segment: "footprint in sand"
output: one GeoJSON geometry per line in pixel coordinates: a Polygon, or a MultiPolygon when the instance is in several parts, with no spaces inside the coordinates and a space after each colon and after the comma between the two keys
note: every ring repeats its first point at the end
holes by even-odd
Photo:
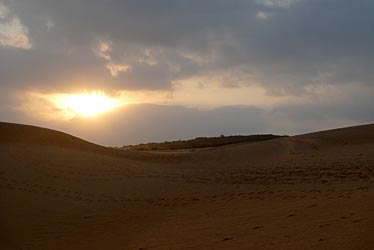
{"type": "Polygon", "coordinates": [[[233,238],[229,237],[225,238],[221,241],[224,241],[233,240],[233,238]]]}

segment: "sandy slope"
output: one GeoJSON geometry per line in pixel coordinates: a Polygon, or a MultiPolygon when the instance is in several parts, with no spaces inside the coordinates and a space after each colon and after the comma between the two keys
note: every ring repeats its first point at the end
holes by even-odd
{"type": "Polygon", "coordinates": [[[20,125],[0,123],[0,249],[34,250],[53,249],[88,249],[92,250],[161,249],[374,249],[374,125],[361,126],[304,135],[263,142],[234,145],[188,153],[169,154],[125,152],[104,148],[58,132],[20,125]]]}

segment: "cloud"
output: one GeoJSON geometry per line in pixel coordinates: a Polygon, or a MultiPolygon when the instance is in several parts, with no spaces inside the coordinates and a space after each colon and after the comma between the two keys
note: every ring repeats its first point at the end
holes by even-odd
{"type": "Polygon", "coordinates": [[[45,107],[40,113],[44,120],[37,119],[18,115],[18,119],[13,115],[11,121],[28,123],[60,130],[82,137],[90,141],[105,145],[116,146],[146,142],[185,139],[203,136],[216,136],[220,135],[272,133],[279,134],[298,134],[333,128],[369,123],[374,121],[370,99],[365,98],[364,102],[353,106],[340,102],[336,104],[327,102],[321,103],[306,102],[283,105],[271,110],[266,110],[251,106],[229,106],[207,110],[202,110],[180,106],[141,104],[124,106],[111,112],[101,115],[99,120],[79,117],[65,121],[50,120],[50,112],[59,112],[40,99],[38,105],[45,107]]]}
{"type": "Polygon", "coordinates": [[[110,41],[99,41],[99,42],[95,48],[93,49],[95,54],[100,58],[102,58],[108,61],[111,61],[112,59],[110,53],[112,49],[112,42],[110,41]]]}
{"type": "MultiPolygon", "coordinates": [[[[95,119],[82,117],[75,115],[67,117],[68,113],[51,102],[55,97],[36,93],[25,96],[17,96],[24,101],[19,102],[12,97],[8,97],[0,94],[0,119],[16,122],[21,122],[59,129],[97,143],[114,146],[153,141],[175,140],[203,136],[216,136],[222,134],[250,134],[257,133],[298,134],[326,129],[374,122],[374,114],[372,97],[374,96],[374,89],[368,86],[359,86],[352,84],[343,87],[331,85],[308,88],[308,95],[303,97],[282,102],[272,107],[263,107],[248,105],[234,105],[226,101],[217,99],[218,103],[224,103],[224,106],[203,109],[170,103],[162,105],[144,104],[146,101],[163,103],[164,98],[160,92],[159,100],[151,100],[153,95],[148,96],[144,93],[125,93],[116,96],[117,100],[124,100],[124,105],[110,112],[104,113],[95,119]]],[[[214,89],[207,87],[207,91],[213,91],[213,97],[222,98],[226,93],[217,93],[214,89]]],[[[254,98],[248,94],[247,98],[254,98]]],[[[2,88],[0,93],[5,93],[2,88]]]]}
{"type": "Polygon", "coordinates": [[[111,62],[109,64],[108,62],[105,66],[110,72],[113,77],[117,77],[118,76],[120,72],[127,72],[131,71],[132,67],[130,65],[122,64],[118,64],[111,62]]]}
{"type": "MultiPolygon", "coordinates": [[[[84,73],[101,65],[102,69],[95,74],[97,79],[103,79],[107,88],[126,89],[172,89],[173,82],[198,76],[207,75],[214,71],[218,74],[228,69],[234,72],[244,68],[252,73],[257,80],[274,95],[301,95],[304,91],[304,86],[321,83],[321,75],[328,76],[322,79],[330,84],[343,84],[355,82],[372,84],[374,78],[368,69],[374,62],[373,48],[374,37],[368,24],[374,21],[371,12],[374,8],[372,1],[363,1],[334,0],[327,2],[322,0],[308,1],[274,0],[251,1],[241,0],[233,2],[220,0],[191,1],[187,4],[181,0],[145,1],[111,1],[109,5],[96,0],[90,2],[69,0],[48,2],[42,0],[10,1],[8,7],[17,11],[17,15],[28,24],[29,29],[36,32],[39,36],[33,36],[33,41],[41,46],[37,52],[33,54],[34,61],[42,61],[43,64],[28,65],[30,73],[26,75],[18,73],[17,82],[28,82],[27,79],[37,78],[41,67],[50,68],[57,64],[54,59],[43,61],[42,58],[53,58],[58,55],[68,61],[75,61],[85,57],[84,64],[70,63],[65,64],[66,71],[77,72],[69,77],[75,82],[77,74],[82,82],[84,73]],[[110,51],[96,51],[96,59],[92,58],[92,44],[97,48],[95,41],[110,42],[110,51]],[[40,27],[45,25],[45,20],[51,20],[59,25],[53,27],[53,31],[45,34],[40,27]]],[[[57,79],[48,79],[49,86],[55,86],[59,84],[57,79]]],[[[2,56],[3,64],[10,59],[2,56]]],[[[239,75],[232,75],[233,80],[239,75]]]]}
{"type": "Polygon", "coordinates": [[[100,41],[98,45],[94,50],[95,54],[99,57],[104,59],[108,62],[104,65],[110,72],[113,77],[117,77],[121,72],[128,72],[132,69],[131,65],[118,63],[114,62],[110,54],[112,50],[112,44],[110,41],[106,42],[100,41]]]}
{"type": "Polygon", "coordinates": [[[32,45],[29,38],[29,33],[28,29],[21,21],[18,16],[14,15],[7,7],[0,3],[0,44],[1,46],[17,48],[22,49],[31,49],[32,45]]]}
{"type": "Polygon", "coordinates": [[[268,7],[273,7],[288,8],[293,4],[300,0],[256,0],[257,3],[268,7]]]}
{"type": "Polygon", "coordinates": [[[10,13],[10,11],[7,7],[0,3],[0,17],[1,19],[5,19],[10,13]]]}
{"type": "Polygon", "coordinates": [[[55,24],[52,20],[48,19],[47,21],[46,19],[46,24],[45,24],[47,28],[48,32],[49,31],[56,26],[55,25],[55,24]]]}
{"type": "Polygon", "coordinates": [[[204,111],[180,106],[165,106],[144,104],[126,106],[111,113],[104,115],[102,120],[91,120],[79,118],[63,123],[55,124],[56,128],[64,130],[74,134],[78,134],[84,138],[104,145],[119,146],[144,142],[186,139],[201,136],[214,136],[234,134],[250,134],[266,130],[265,118],[262,110],[249,106],[238,106],[228,107],[204,111]],[[86,131],[81,131],[78,127],[86,127],[86,131]]]}
{"type": "Polygon", "coordinates": [[[262,11],[258,11],[256,15],[257,18],[265,20],[269,19],[271,16],[269,13],[262,11]]]}

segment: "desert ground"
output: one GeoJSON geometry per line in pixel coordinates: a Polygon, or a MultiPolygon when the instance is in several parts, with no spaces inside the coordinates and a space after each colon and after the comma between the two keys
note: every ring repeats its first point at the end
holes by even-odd
{"type": "Polygon", "coordinates": [[[193,152],[134,152],[102,147],[59,132],[35,127],[5,123],[0,123],[0,250],[133,250],[222,249],[309,249],[374,250],[374,125],[366,125],[326,131],[261,142],[247,143],[200,150],[193,152]]]}

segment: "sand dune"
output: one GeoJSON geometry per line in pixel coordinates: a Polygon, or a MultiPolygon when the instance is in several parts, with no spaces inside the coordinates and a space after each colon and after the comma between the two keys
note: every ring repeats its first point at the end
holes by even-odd
{"type": "Polygon", "coordinates": [[[16,124],[0,123],[0,249],[19,250],[67,249],[71,250],[186,249],[374,249],[374,125],[366,125],[314,133],[262,142],[240,144],[183,153],[154,153],[124,151],[102,147],[56,131],[16,124]]]}

